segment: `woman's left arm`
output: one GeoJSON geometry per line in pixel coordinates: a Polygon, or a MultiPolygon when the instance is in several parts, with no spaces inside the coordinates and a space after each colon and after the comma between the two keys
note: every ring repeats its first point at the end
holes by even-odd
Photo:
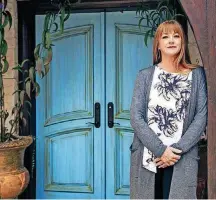
{"type": "Polygon", "coordinates": [[[201,74],[200,75],[200,82],[198,90],[198,95],[196,99],[196,113],[194,118],[192,122],[189,127],[185,133],[179,141],[179,142],[173,144],[172,147],[182,150],[182,154],[187,152],[188,151],[195,145],[199,142],[200,138],[206,127],[207,121],[208,110],[207,95],[207,86],[205,72],[203,67],[200,67],[201,74]]]}

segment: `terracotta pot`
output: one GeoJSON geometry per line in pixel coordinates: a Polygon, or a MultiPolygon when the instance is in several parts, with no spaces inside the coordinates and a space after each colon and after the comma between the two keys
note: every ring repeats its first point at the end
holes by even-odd
{"type": "Polygon", "coordinates": [[[18,140],[17,140],[10,142],[4,143],[0,143],[0,198],[3,199],[10,198],[15,198],[24,191],[27,186],[29,182],[29,173],[25,167],[24,166],[24,157],[25,149],[31,144],[33,140],[32,137],[28,136],[23,136],[18,140]]]}

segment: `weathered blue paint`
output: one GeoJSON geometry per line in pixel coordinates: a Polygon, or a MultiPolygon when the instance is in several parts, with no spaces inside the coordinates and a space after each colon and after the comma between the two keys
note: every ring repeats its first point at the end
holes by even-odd
{"type": "MultiPolygon", "coordinates": [[[[55,46],[51,70],[47,78],[39,81],[41,86],[41,94],[37,100],[37,198],[49,198],[53,199],[64,198],[84,198],[88,199],[101,198],[129,198],[129,173],[130,167],[129,163],[130,157],[129,147],[132,141],[133,133],[129,120],[129,111],[134,84],[138,70],[148,66],[151,62],[151,49],[144,46],[144,29],[137,26],[138,20],[134,11],[127,12],[93,13],[72,14],[65,26],[65,33],[61,36],[52,35],[55,46]],[[114,102],[114,118],[119,124],[110,129],[107,124],[107,102],[114,102]],[[101,128],[95,128],[91,125],[87,125],[88,122],[94,122],[94,105],[98,101],[101,105],[101,128]]],[[[36,16],[36,42],[40,42],[44,16],[36,16]]]]}
{"type": "MultiPolygon", "coordinates": [[[[104,84],[104,30],[104,13],[73,14],[67,22],[65,26],[65,33],[61,36],[53,36],[55,46],[51,70],[46,80],[40,81],[41,89],[41,94],[37,100],[37,193],[37,198],[49,198],[53,199],[60,198],[88,198],[104,198],[105,190],[105,177],[104,173],[105,165],[104,155],[105,143],[104,145],[105,137],[104,115],[101,116],[102,126],[98,129],[85,123],[94,122],[94,102],[100,102],[101,106],[101,113],[105,113],[104,84]]],[[[37,43],[38,44],[42,29],[44,16],[36,16],[37,43]]]]}
{"type": "Polygon", "coordinates": [[[147,67],[152,63],[152,45],[150,41],[148,49],[144,44],[144,33],[146,29],[138,26],[138,19],[134,11],[128,12],[112,12],[106,13],[106,103],[113,102],[115,107],[114,112],[114,116],[115,122],[121,125],[116,125],[111,129],[106,126],[106,198],[111,199],[121,199],[129,198],[129,184],[130,156],[129,147],[132,141],[133,135],[133,131],[130,125],[130,117],[129,112],[134,84],[137,73],[140,69],[147,67]]]}

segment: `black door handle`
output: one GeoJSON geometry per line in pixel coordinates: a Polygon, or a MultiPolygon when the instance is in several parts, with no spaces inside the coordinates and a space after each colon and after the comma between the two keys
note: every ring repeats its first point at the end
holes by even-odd
{"type": "Polygon", "coordinates": [[[114,123],[114,106],[112,102],[109,102],[108,105],[108,126],[109,128],[113,128],[114,124],[121,125],[118,123],[114,123]]]}
{"type": "Polygon", "coordinates": [[[95,122],[94,123],[92,122],[88,122],[85,124],[92,124],[97,128],[101,127],[100,126],[100,104],[101,103],[97,102],[95,104],[95,122]]]}

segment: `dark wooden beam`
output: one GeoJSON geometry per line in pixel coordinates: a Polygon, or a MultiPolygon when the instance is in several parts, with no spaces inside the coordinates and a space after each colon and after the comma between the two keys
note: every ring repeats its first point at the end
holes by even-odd
{"type": "Polygon", "coordinates": [[[216,58],[216,11],[216,0],[179,0],[185,11],[188,17],[190,23],[194,32],[195,36],[201,55],[204,66],[206,71],[208,86],[208,111],[209,109],[208,118],[208,127],[207,131],[208,135],[208,198],[212,199],[216,199],[216,154],[216,133],[215,135],[216,128],[216,124],[215,122],[216,116],[216,58]]]}
{"type": "MultiPolygon", "coordinates": [[[[107,11],[115,9],[115,10],[118,9],[120,10],[125,9],[129,10],[132,9],[136,9],[136,8],[140,3],[141,2],[146,2],[150,8],[154,8],[155,6],[155,2],[157,2],[160,0],[106,0],[80,0],[78,1],[72,5],[73,12],[93,12],[102,11],[106,10],[107,11]]],[[[37,2],[36,13],[39,14],[43,14],[47,11],[55,11],[59,10],[52,5],[51,6],[50,0],[31,0],[31,2],[37,2]]]]}
{"type": "MultiPolygon", "coordinates": [[[[20,64],[24,59],[29,59],[34,61],[34,55],[33,53],[35,45],[35,12],[34,10],[35,6],[29,1],[17,1],[18,7],[18,60],[20,64]]],[[[36,163],[35,159],[36,155],[35,146],[35,139],[31,146],[26,149],[24,161],[25,166],[28,170],[30,174],[30,181],[28,186],[24,192],[19,196],[19,199],[35,199],[36,195],[36,177],[35,168],[36,163]]],[[[27,126],[20,126],[21,130],[20,135],[29,135],[36,136],[36,102],[34,97],[31,100],[32,105],[32,109],[30,110],[31,116],[30,118],[27,114],[28,113],[24,113],[27,119],[27,126]]],[[[25,76],[21,73],[19,73],[19,80],[25,80],[25,76]]],[[[27,69],[30,67],[27,65],[23,66],[27,69]]],[[[25,107],[26,111],[29,108],[25,107]]],[[[23,86],[20,85],[21,90],[23,86]]],[[[32,93],[32,98],[34,95],[32,93]]]]}

